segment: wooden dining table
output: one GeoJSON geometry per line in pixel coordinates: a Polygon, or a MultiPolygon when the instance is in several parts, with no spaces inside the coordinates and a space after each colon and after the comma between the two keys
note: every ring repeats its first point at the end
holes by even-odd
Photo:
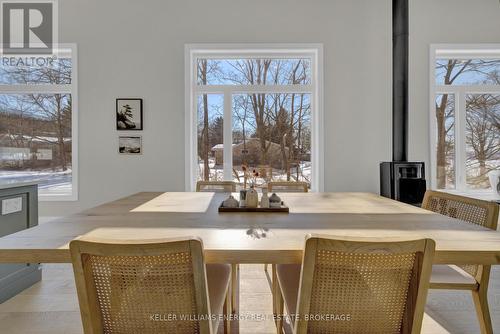
{"type": "Polygon", "coordinates": [[[306,235],[313,234],[348,237],[370,240],[402,240],[430,238],[436,241],[435,263],[450,264],[500,264],[500,233],[369,193],[284,193],[279,195],[289,208],[290,213],[268,213],[218,212],[218,207],[229,194],[217,193],[173,192],[141,192],[91,209],[0,238],[0,263],[70,263],[69,241],[81,237],[121,240],[125,242],[143,239],[160,239],[193,236],[203,239],[206,263],[300,263],[306,235]]]}

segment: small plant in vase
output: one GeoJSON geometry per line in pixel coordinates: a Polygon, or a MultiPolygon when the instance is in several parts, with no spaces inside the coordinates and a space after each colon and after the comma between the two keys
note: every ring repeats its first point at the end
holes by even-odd
{"type": "Polygon", "coordinates": [[[247,190],[247,184],[250,179],[250,187],[256,187],[257,183],[257,179],[260,175],[258,171],[254,168],[250,174],[249,172],[250,168],[246,164],[242,164],[241,168],[243,172],[243,176],[244,180],[243,189],[247,190]]]}

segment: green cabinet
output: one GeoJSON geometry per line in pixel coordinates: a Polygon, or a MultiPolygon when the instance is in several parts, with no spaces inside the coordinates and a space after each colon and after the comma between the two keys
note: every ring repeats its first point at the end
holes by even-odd
{"type": "MultiPolygon", "coordinates": [[[[27,183],[28,184],[6,185],[0,186],[0,237],[21,231],[34,226],[38,225],[38,211],[37,184],[27,183]]],[[[38,264],[0,264],[0,303],[1,303],[41,280],[41,266],[38,264]]]]}

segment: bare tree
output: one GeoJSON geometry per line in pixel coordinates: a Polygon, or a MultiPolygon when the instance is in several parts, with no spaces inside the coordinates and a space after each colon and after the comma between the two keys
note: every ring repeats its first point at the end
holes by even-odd
{"type": "MultiPolygon", "coordinates": [[[[437,186],[440,190],[446,188],[446,177],[447,175],[446,170],[448,165],[446,151],[446,139],[451,127],[445,125],[450,112],[449,103],[449,98],[448,94],[443,94],[443,95],[439,102],[436,102],[436,109],[437,139],[436,157],[437,165],[437,186]]],[[[450,85],[463,73],[467,70],[471,62],[470,60],[463,63],[453,59],[451,59],[446,62],[438,63],[437,70],[444,71],[444,85],[450,85]]]]}
{"type": "Polygon", "coordinates": [[[471,168],[477,163],[479,167],[479,172],[477,176],[468,178],[473,185],[487,184],[488,181],[486,176],[490,169],[486,162],[492,160],[496,160],[500,158],[500,133],[496,124],[491,121],[497,119],[500,114],[500,97],[489,94],[482,94],[478,95],[467,95],[466,140],[467,144],[472,150],[472,155],[467,157],[467,163],[471,168]]]}
{"type": "Polygon", "coordinates": [[[50,118],[54,123],[54,128],[57,139],[57,146],[58,148],[57,153],[59,165],[63,171],[66,171],[68,166],[68,159],[65,144],[65,138],[70,137],[71,133],[70,125],[71,123],[71,96],[64,94],[55,94],[51,95],[43,94],[29,94],[28,97],[38,108],[42,113],[50,118]]]}
{"type": "MultiPolygon", "coordinates": [[[[211,151],[210,142],[210,118],[211,114],[210,110],[208,94],[202,94],[201,101],[203,112],[203,118],[200,120],[202,124],[201,133],[198,138],[198,153],[203,162],[203,180],[209,180],[210,178],[209,156],[211,151]]],[[[219,63],[215,60],[199,59],[197,63],[197,72],[198,84],[203,85],[207,85],[209,82],[209,77],[214,78],[217,76],[219,63]]]]}

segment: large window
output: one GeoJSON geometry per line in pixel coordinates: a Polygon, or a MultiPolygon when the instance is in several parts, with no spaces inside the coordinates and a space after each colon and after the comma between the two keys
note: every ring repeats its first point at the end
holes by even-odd
{"type": "Polygon", "coordinates": [[[432,184],[433,188],[468,192],[483,191],[490,188],[488,177],[490,171],[500,169],[500,46],[432,46],[431,51],[431,146],[432,184]]]}
{"type": "Polygon", "coordinates": [[[39,182],[39,195],[41,200],[75,200],[77,196],[77,179],[76,175],[77,159],[77,140],[76,51],[75,45],[60,45],[54,56],[2,56],[0,66],[0,183],[39,182]]]}
{"type": "Polygon", "coordinates": [[[239,185],[244,184],[246,167],[247,181],[260,186],[270,181],[306,181],[313,190],[319,190],[322,183],[321,152],[321,49],[318,45],[301,47],[293,46],[273,47],[198,45],[188,45],[186,49],[186,104],[187,108],[186,127],[189,137],[187,141],[187,189],[193,189],[196,180],[233,180],[239,185]]]}

